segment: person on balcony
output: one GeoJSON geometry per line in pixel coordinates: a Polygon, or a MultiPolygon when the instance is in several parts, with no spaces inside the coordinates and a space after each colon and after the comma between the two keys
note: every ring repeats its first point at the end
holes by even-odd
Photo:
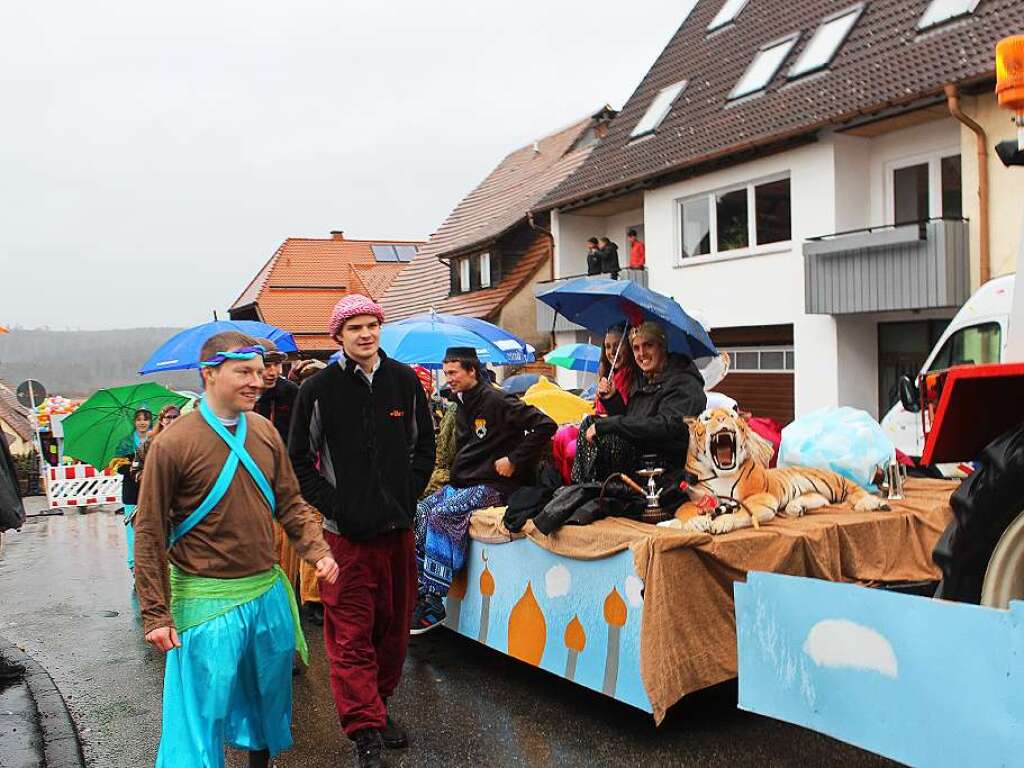
{"type": "Polygon", "coordinates": [[[610,274],[611,278],[617,280],[620,269],[617,244],[611,241],[606,237],[601,237],[598,241],[599,248],[600,272],[610,274]]]}
{"type": "Polygon", "coordinates": [[[572,474],[573,483],[601,481],[614,472],[634,472],[640,465],[643,456],[652,455],[658,467],[677,470],[684,466],[689,433],[684,418],[698,416],[707,407],[703,378],[692,360],[685,355],[669,353],[666,334],[659,324],[648,321],[629,331],[629,342],[640,375],[633,379],[625,395],[616,388],[612,393],[614,380],[599,387],[598,396],[607,415],[584,419],[572,474]]]}
{"type": "Polygon", "coordinates": [[[597,237],[590,237],[587,242],[587,276],[595,276],[601,274],[601,265],[598,241],[597,237]]]}
{"type": "Polygon", "coordinates": [[[636,229],[630,229],[627,233],[627,238],[630,248],[629,269],[645,269],[645,245],[638,237],[636,229]]]}

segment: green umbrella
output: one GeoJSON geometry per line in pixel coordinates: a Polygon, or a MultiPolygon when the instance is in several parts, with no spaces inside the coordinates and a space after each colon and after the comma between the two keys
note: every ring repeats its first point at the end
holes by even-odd
{"type": "Polygon", "coordinates": [[[63,421],[64,441],[64,453],[98,468],[105,467],[116,454],[117,445],[134,431],[134,413],[140,409],[149,410],[155,417],[161,408],[169,404],[181,407],[188,402],[187,398],[153,382],[148,382],[126,386],[98,390],[63,421]]]}

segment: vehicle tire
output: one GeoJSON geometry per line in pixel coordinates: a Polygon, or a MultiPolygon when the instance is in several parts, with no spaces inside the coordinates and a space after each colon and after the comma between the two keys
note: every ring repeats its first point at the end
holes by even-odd
{"type": "MultiPolygon", "coordinates": [[[[986,446],[979,458],[979,468],[963,482],[950,499],[954,520],[942,535],[933,552],[933,559],[944,574],[936,594],[939,598],[976,604],[981,601],[986,572],[1000,539],[1024,508],[1024,423],[1005,432],[986,446]]],[[[1013,578],[1011,565],[1004,559],[993,573],[992,590],[997,582],[1004,583],[1001,592],[1007,595],[1014,589],[1004,584],[1013,578]]],[[[1002,553],[1024,552],[1024,544],[1021,550],[1015,550],[1017,534],[1013,533],[1008,538],[1002,553]]],[[[1020,534],[1024,542],[1024,530],[1020,534]]]]}
{"type": "Polygon", "coordinates": [[[1010,600],[1024,600],[1024,510],[1022,510],[1004,531],[996,545],[985,572],[980,601],[983,606],[1005,609],[1009,607],[1010,600]]]}

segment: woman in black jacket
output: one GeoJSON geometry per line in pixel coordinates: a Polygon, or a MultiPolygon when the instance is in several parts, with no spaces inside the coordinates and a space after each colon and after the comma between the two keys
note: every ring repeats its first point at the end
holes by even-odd
{"type": "Polygon", "coordinates": [[[684,418],[698,416],[706,407],[703,377],[691,359],[685,355],[669,353],[665,331],[654,322],[645,322],[631,331],[629,337],[634,356],[643,375],[632,383],[627,404],[618,393],[604,400],[608,416],[584,420],[571,479],[575,482],[600,481],[613,472],[633,472],[640,466],[642,456],[653,455],[659,467],[678,470],[684,466],[688,440],[688,431],[684,418]]]}

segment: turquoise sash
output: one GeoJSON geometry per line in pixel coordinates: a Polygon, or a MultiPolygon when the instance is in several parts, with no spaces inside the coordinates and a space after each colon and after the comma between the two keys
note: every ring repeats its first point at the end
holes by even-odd
{"type": "Polygon", "coordinates": [[[275,495],[267,479],[244,446],[247,430],[245,414],[240,412],[236,431],[233,435],[217,418],[209,408],[204,398],[200,401],[199,412],[210,427],[228,445],[230,452],[213,486],[202,503],[184,520],[173,528],[168,545],[173,546],[194,527],[221,501],[228,490],[235,476],[239,463],[248,471],[267,502],[273,516],[276,512],[276,502],[275,495]]]}

